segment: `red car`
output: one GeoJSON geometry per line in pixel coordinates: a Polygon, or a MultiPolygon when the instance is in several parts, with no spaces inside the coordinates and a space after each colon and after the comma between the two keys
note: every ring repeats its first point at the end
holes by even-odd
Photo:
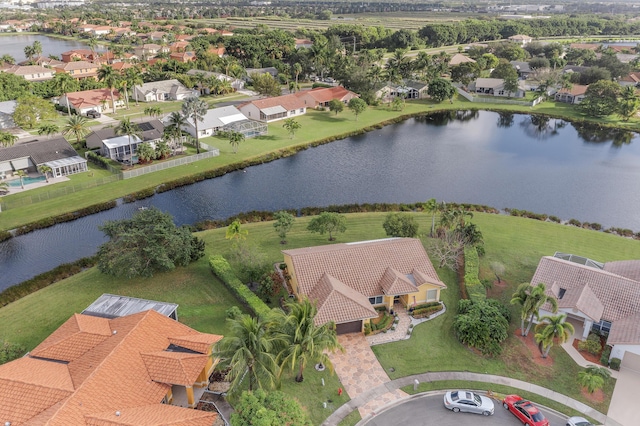
{"type": "Polygon", "coordinates": [[[526,426],[549,426],[549,422],[540,410],[529,401],[517,395],[509,395],[504,398],[503,403],[504,408],[509,410],[513,414],[526,426]]]}

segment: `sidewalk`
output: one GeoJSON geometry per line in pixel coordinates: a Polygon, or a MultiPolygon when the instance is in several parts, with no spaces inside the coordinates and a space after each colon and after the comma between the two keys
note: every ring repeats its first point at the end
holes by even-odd
{"type": "MultiPolygon", "coordinates": [[[[574,337],[572,336],[571,338],[561,345],[561,346],[574,361],[577,364],[583,367],[594,365],[601,367],[603,366],[586,360],[585,360],[579,352],[574,348],[573,343],[574,337]]],[[[608,368],[613,378],[618,379],[619,372],[612,369],[608,368]]]]}
{"type": "MultiPolygon", "coordinates": [[[[583,403],[551,390],[540,386],[519,380],[501,376],[464,372],[434,372],[414,375],[396,379],[362,393],[339,408],[323,422],[322,426],[335,426],[354,410],[366,404],[371,400],[389,392],[393,392],[403,387],[413,385],[415,380],[419,382],[431,382],[447,380],[457,380],[505,385],[530,392],[555,401],[590,417],[604,425],[606,416],[583,403]]],[[[380,407],[373,413],[383,411],[387,407],[380,407]]],[[[395,402],[395,404],[403,403],[404,399],[395,402]]],[[[409,395],[406,399],[412,398],[409,395]]]]}

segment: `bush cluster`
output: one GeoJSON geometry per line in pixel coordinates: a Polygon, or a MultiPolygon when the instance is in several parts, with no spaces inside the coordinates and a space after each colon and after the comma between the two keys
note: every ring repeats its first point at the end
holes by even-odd
{"type": "Polygon", "coordinates": [[[213,274],[218,277],[233,294],[237,297],[239,301],[252,310],[255,315],[261,316],[265,316],[270,312],[270,308],[255,294],[235,276],[231,267],[225,258],[219,255],[210,256],[209,264],[213,274]]]}
{"type": "Polygon", "coordinates": [[[524,217],[542,221],[546,221],[549,217],[548,215],[531,212],[526,210],[512,209],[505,209],[511,216],[524,217]]]}
{"type": "Polygon", "coordinates": [[[386,313],[385,313],[378,323],[370,322],[370,326],[372,334],[378,334],[375,332],[382,332],[387,330],[393,326],[394,322],[394,317],[386,313]]]}
{"type": "Polygon", "coordinates": [[[97,257],[89,257],[80,259],[74,262],[60,265],[49,271],[36,276],[19,284],[9,287],[0,293],[0,307],[13,302],[25,296],[78,273],[95,265],[97,261],[97,257]]]}
{"type": "Polygon", "coordinates": [[[76,211],[63,214],[42,219],[38,221],[30,223],[21,227],[16,230],[16,235],[22,235],[36,230],[46,228],[61,223],[72,221],[76,219],[110,209],[116,207],[117,203],[114,199],[113,201],[95,204],[76,211]]]}
{"type": "Polygon", "coordinates": [[[109,160],[106,159],[106,158],[99,155],[92,151],[88,151],[86,152],[87,160],[89,161],[104,169],[108,169],[109,164],[109,160]]]}
{"type": "Polygon", "coordinates": [[[443,309],[442,305],[438,303],[436,306],[425,307],[423,308],[414,309],[412,313],[413,317],[417,319],[422,318],[428,317],[434,313],[441,311],[443,309]]]}
{"type": "Polygon", "coordinates": [[[7,240],[13,237],[13,235],[8,231],[0,231],[0,242],[6,241],[7,240]]]}
{"type": "Polygon", "coordinates": [[[147,188],[124,196],[123,198],[123,202],[126,203],[131,203],[136,201],[139,200],[151,197],[151,196],[155,195],[155,188],[147,188]]]}
{"type": "Polygon", "coordinates": [[[600,363],[605,366],[608,366],[609,364],[609,359],[611,352],[612,347],[607,345],[604,349],[601,355],[600,359],[600,363]]]}
{"type": "Polygon", "coordinates": [[[473,302],[478,302],[486,299],[486,290],[478,276],[479,272],[479,258],[478,253],[475,247],[465,247],[464,252],[465,259],[464,272],[464,280],[467,296],[473,302]]]}
{"type": "Polygon", "coordinates": [[[616,358],[611,358],[609,365],[611,369],[618,371],[620,370],[621,360],[622,359],[616,358]]]}
{"type": "Polygon", "coordinates": [[[595,355],[599,354],[602,349],[600,338],[598,335],[591,333],[586,340],[578,342],[578,349],[580,350],[589,352],[591,354],[595,355]]]}

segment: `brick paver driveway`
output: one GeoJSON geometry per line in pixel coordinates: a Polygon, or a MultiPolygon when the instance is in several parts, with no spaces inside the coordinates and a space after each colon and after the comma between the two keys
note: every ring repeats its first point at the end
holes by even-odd
{"type": "MultiPolygon", "coordinates": [[[[366,391],[382,385],[390,380],[388,376],[376,358],[364,336],[359,333],[338,335],[338,340],[345,350],[344,354],[338,352],[329,355],[336,372],[345,390],[351,399],[356,397],[366,391]]],[[[370,401],[359,409],[361,416],[365,416],[374,410],[408,395],[399,389],[392,392],[388,392],[370,401]]]]}

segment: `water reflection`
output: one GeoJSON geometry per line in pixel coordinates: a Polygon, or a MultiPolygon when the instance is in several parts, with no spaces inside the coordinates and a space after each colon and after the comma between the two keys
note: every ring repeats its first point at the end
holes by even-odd
{"type": "Polygon", "coordinates": [[[479,117],[479,110],[460,110],[458,111],[445,111],[427,115],[414,117],[416,121],[422,123],[426,123],[433,126],[445,126],[454,121],[467,122],[478,119],[479,117]]]}
{"type": "Polygon", "coordinates": [[[497,127],[502,128],[509,128],[514,125],[514,120],[515,114],[506,112],[499,112],[498,115],[497,123],[497,127]]]}
{"type": "Polygon", "coordinates": [[[572,125],[576,130],[579,136],[587,143],[601,144],[611,142],[611,146],[617,148],[630,144],[636,135],[636,133],[620,129],[607,128],[589,123],[572,123],[572,125]]]}
{"type": "Polygon", "coordinates": [[[559,135],[559,130],[565,127],[567,123],[563,120],[556,119],[543,115],[532,115],[523,117],[519,124],[527,135],[539,140],[545,140],[551,137],[559,135]]]}

